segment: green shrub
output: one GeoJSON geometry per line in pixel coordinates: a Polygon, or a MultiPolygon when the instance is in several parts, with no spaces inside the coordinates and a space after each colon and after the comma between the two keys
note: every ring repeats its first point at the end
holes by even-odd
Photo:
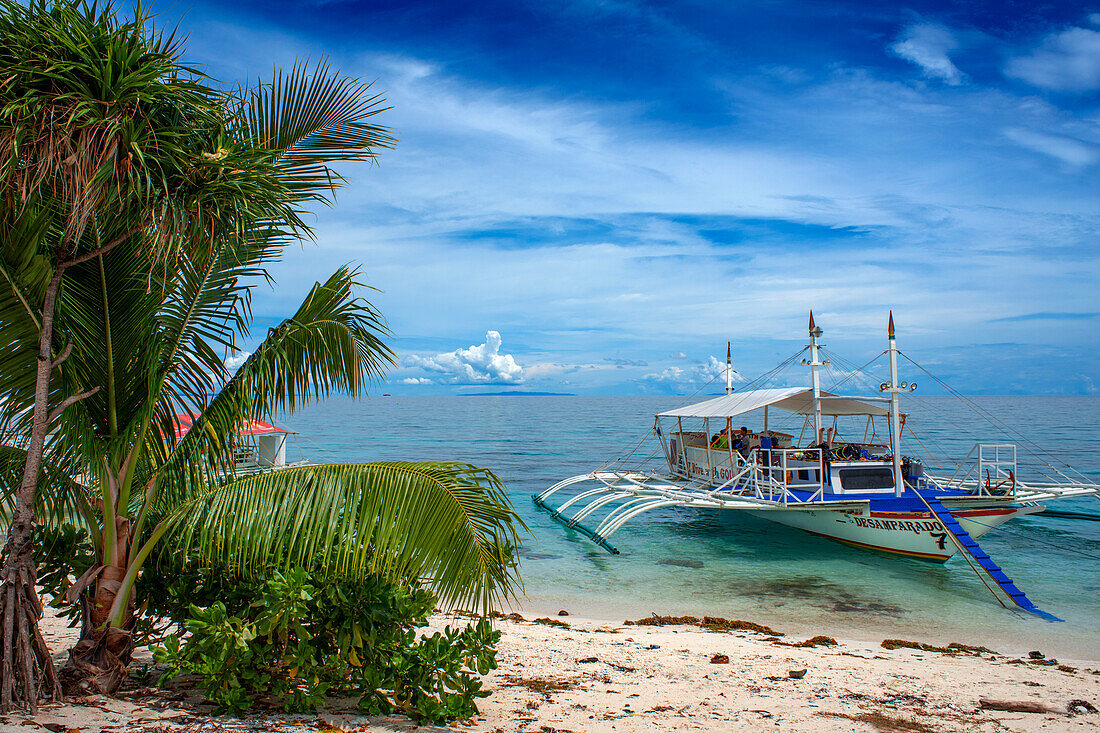
{"type": "Polygon", "coordinates": [[[180,674],[197,675],[199,688],[223,711],[242,712],[261,699],[280,704],[288,713],[314,710],[328,694],[360,695],[359,708],[369,714],[405,713],[418,720],[439,723],[475,715],[477,698],[486,696],[479,677],[496,667],[495,645],[501,636],[484,620],[460,630],[449,628],[426,637],[418,634],[434,608],[435,598],[424,589],[412,589],[371,578],[357,582],[312,579],[304,570],[295,569],[258,583],[233,582],[210,571],[194,571],[183,583],[178,576],[155,600],[164,610],[181,611],[184,598],[191,598],[183,625],[188,633],[184,641],[172,636],[153,650],[155,660],[168,665],[162,684],[180,674]]]}

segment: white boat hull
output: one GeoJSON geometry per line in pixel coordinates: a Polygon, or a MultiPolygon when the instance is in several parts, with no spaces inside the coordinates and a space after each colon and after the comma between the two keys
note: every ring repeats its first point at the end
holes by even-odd
{"type": "MultiPolygon", "coordinates": [[[[889,512],[871,511],[867,514],[827,511],[760,510],[752,513],[770,521],[799,529],[859,547],[943,562],[956,553],[957,549],[939,520],[929,513],[889,512]]],[[[1042,510],[1042,507],[994,507],[955,510],[951,511],[963,528],[976,540],[992,529],[1018,516],[1042,510]]]]}

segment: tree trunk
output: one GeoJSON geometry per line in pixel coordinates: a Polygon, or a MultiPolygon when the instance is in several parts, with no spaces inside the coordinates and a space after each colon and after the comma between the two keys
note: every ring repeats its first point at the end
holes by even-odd
{"type": "Polygon", "coordinates": [[[61,679],[65,693],[70,695],[109,694],[116,692],[126,677],[133,650],[132,632],[136,622],[134,598],[131,594],[127,604],[125,618],[120,628],[108,625],[109,614],[127,571],[130,524],[128,519],[118,518],[116,524],[120,559],[116,564],[106,564],[96,578],[94,592],[81,592],[82,624],[80,641],[69,651],[69,660],[61,671],[61,679]]]}
{"type": "Polygon", "coordinates": [[[67,268],[103,255],[142,229],[145,224],[138,224],[107,243],[87,253],[66,258],[72,251],[63,240],[56,253],[59,259],[54,273],[47,285],[43,304],[31,433],[21,485],[17,495],[0,574],[0,713],[7,713],[17,704],[31,714],[36,712],[40,694],[49,699],[60,699],[62,692],[56,669],[37,624],[43,611],[36,587],[36,569],[33,554],[34,526],[34,506],[50,422],[72,404],[96,392],[98,387],[66,398],[51,412],[49,405],[49,384],[52,371],[68,357],[70,345],[57,359],[53,359],[53,329],[57,299],[63,275],[67,268]]]}
{"type": "Polygon", "coordinates": [[[136,620],[133,601],[128,604],[126,619],[121,628],[105,625],[106,613],[113,601],[125,572],[115,567],[109,566],[104,568],[96,585],[94,596],[81,595],[82,621],[81,639],[69,651],[69,660],[60,672],[65,694],[81,696],[92,694],[110,695],[117,691],[126,677],[133,650],[132,632],[136,620]]]}
{"type": "Polygon", "coordinates": [[[58,699],[61,693],[53,662],[38,626],[42,610],[36,587],[36,570],[33,551],[35,498],[49,424],[49,380],[55,364],[52,359],[52,331],[56,300],[63,270],[59,268],[47,285],[43,306],[31,434],[23,476],[8,533],[3,566],[0,570],[0,703],[0,712],[9,712],[15,704],[34,714],[40,694],[50,699],[58,699]]]}

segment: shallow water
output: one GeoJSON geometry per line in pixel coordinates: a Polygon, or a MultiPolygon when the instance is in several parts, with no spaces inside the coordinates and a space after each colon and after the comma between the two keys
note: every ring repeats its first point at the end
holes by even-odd
{"type": "MultiPolygon", "coordinates": [[[[611,540],[622,554],[614,557],[553,521],[531,503],[531,495],[566,477],[587,472],[642,443],[634,459],[647,455],[656,444],[650,433],[654,413],[685,403],[678,397],[397,397],[356,401],[338,397],[281,420],[283,426],[299,432],[304,456],[318,461],[454,459],[489,467],[505,481],[515,506],[532,532],[520,551],[527,608],[551,612],[563,607],[575,615],[620,620],[656,612],[744,618],[798,632],[829,632],[850,638],[908,634],[922,640],[996,642],[1013,649],[1038,648],[1073,657],[1100,657],[1100,522],[1032,516],[1017,519],[983,537],[980,544],[1035,603],[1066,621],[1058,625],[1001,607],[961,559],[941,565],[857,549],[733,511],[657,510],[627,524],[611,540]]],[[[1040,445],[1052,457],[1100,480],[1100,397],[980,397],[974,403],[1040,445]]],[[[928,449],[961,458],[978,437],[998,440],[1006,433],[974,416],[951,397],[910,400],[908,426],[928,449]]],[[[1100,503],[1093,498],[1061,501],[1051,508],[1100,514],[1100,503]]],[[[781,425],[773,419],[772,427],[797,435],[801,420],[781,425]]],[[[923,454],[920,444],[908,443],[906,454],[923,454]]],[[[743,424],[759,425],[748,415],[743,424]]]]}

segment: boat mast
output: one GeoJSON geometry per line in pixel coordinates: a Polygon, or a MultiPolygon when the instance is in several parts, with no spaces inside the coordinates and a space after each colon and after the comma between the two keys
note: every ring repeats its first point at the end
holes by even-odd
{"type": "Polygon", "coordinates": [[[731,342],[727,341],[727,353],[726,376],[726,395],[732,394],[733,390],[732,383],[732,373],[731,350],[731,342]]]}
{"type": "Polygon", "coordinates": [[[814,427],[815,443],[822,443],[822,429],[819,367],[824,364],[819,360],[817,339],[824,331],[815,325],[814,318],[811,310],[809,316],[808,328],[810,341],[810,360],[808,364],[811,369],[814,418],[814,427]]]}
{"type": "Polygon", "coordinates": [[[898,378],[897,353],[894,324],[891,310],[889,315],[888,326],[888,346],[890,373],[890,383],[888,387],[891,403],[890,413],[891,417],[891,439],[892,455],[895,489],[895,496],[900,496],[904,488],[901,465],[900,428],[899,403],[898,395],[902,390],[899,385],[898,378]]]}

